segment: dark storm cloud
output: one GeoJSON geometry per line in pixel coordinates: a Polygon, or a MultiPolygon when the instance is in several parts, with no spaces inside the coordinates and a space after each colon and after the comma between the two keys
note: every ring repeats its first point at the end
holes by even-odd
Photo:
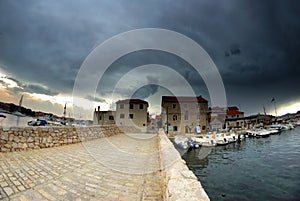
{"type": "Polygon", "coordinates": [[[50,89],[46,87],[34,84],[29,84],[27,85],[23,85],[24,89],[24,91],[31,93],[43,94],[53,96],[58,95],[59,93],[50,89]]]}
{"type": "Polygon", "coordinates": [[[49,95],[50,96],[54,96],[59,94],[60,93],[56,91],[44,86],[37,84],[30,84],[24,83],[14,78],[10,77],[4,77],[6,80],[15,82],[17,86],[11,87],[9,87],[10,84],[6,81],[0,80],[0,82],[2,85],[7,87],[7,90],[13,94],[21,92],[33,93],[49,95]]]}
{"type": "Polygon", "coordinates": [[[88,100],[102,103],[106,103],[105,99],[99,98],[100,97],[96,97],[89,95],[88,94],[85,98],[88,100]]]}
{"type": "Polygon", "coordinates": [[[157,84],[160,83],[159,82],[158,78],[157,78],[153,76],[146,76],[148,84],[147,85],[140,88],[132,95],[132,99],[133,98],[145,99],[154,94],[158,91],[159,87],[157,84]],[[155,83],[157,83],[156,84],[152,84],[155,83]]]}
{"type": "Polygon", "coordinates": [[[145,99],[154,94],[158,91],[159,87],[159,86],[153,84],[149,84],[140,88],[133,94],[131,98],[138,99],[145,99]]]}
{"type": "Polygon", "coordinates": [[[275,94],[283,101],[293,98],[298,99],[300,90],[295,87],[300,85],[300,79],[298,79],[300,71],[298,67],[300,62],[300,58],[297,53],[300,52],[300,42],[298,38],[300,34],[300,26],[299,22],[300,16],[300,5],[299,1],[282,1],[278,0],[272,1],[244,1],[239,0],[235,1],[189,1],[189,3],[184,3],[180,1],[172,2],[168,11],[161,20],[161,24],[165,27],[175,30],[187,35],[198,42],[210,55],[219,69],[225,84],[229,104],[235,104],[244,103],[246,112],[255,111],[255,107],[250,105],[266,101],[275,94]],[[238,48],[231,48],[232,44],[238,44],[238,48]]]}
{"type": "MultiPolygon", "coordinates": [[[[124,56],[114,62],[107,71],[102,78],[98,86],[98,92],[103,96],[112,93],[117,82],[121,79],[123,75],[129,72],[133,69],[140,66],[148,64],[158,64],[166,66],[176,71],[190,84],[194,91],[196,95],[203,95],[208,97],[207,89],[200,75],[196,71],[193,67],[184,60],[173,54],[161,51],[151,50],[144,50],[131,53],[124,56]]],[[[146,76],[145,78],[149,85],[145,86],[138,86],[137,88],[142,88],[135,92],[134,97],[145,98],[157,92],[160,81],[154,76],[146,76]]],[[[131,90],[126,90],[122,89],[122,91],[116,91],[122,94],[126,97],[130,96],[131,90]]],[[[164,75],[166,79],[171,79],[176,81],[176,78],[168,77],[168,74],[164,75]]],[[[182,85],[181,83],[177,83],[178,85],[182,85]]],[[[138,76],[143,76],[141,75],[135,75],[138,76]]]]}
{"type": "MultiPolygon", "coordinates": [[[[299,98],[300,90],[295,87],[300,85],[299,72],[300,57],[298,56],[300,49],[299,1],[265,0],[239,0],[217,1],[208,0],[174,1],[167,0],[145,1],[134,0],[129,2],[121,1],[91,1],[87,2],[83,0],[71,1],[29,1],[0,1],[0,66],[20,80],[27,82],[39,83],[55,91],[71,93],[76,75],[84,59],[95,46],[116,34],[136,28],[153,27],[170,29],[186,35],[200,44],[209,54],[219,69],[225,85],[229,104],[236,104],[243,103],[245,112],[255,111],[255,104],[268,100],[275,95],[284,102],[284,100],[299,98]]],[[[166,54],[155,54],[147,51],[144,56],[136,53],[132,58],[129,54],[127,58],[118,60],[107,72],[104,79],[99,86],[100,95],[111,93],[115,84],[124,74],[134,67],[150,63],[155,63],[170,66],[181,74],[193,87],[197,95],[203,94],[206,98],[208,93],[202,80],[184,61],[166,54]]],[[[144,96],[153,92],[155,88],[143,91],[144,96]]]]}
{"type": "Polygon", "coordinates": [[[84,59],[95,46],[100,43],[118,33],[142,26],[151,26],[143,23],[140,24],[139,20],[148,18],[150,23],[150,12],[144,12],[148,8],[152,9],[151,14],[154,20],[156,11],[148,3],[144,3],[137,7],[133,4],[127,5],[126,2],[118,1],[112,2],[108,0],[104,1],[93,1],[87,2],[82,0],[72,1],[33,1],[29,0],[25,2],[21,1],[0,1],[0,30],[1,34],[0,41],[0,65],[4,67],[12,74],[27,81],[34,81],[64,92],[71,92],[76,75],[84,59]],[[130,16],[129,9],[136,15],[130,16]]]}
{"type": "Polygon", "coordinates": [[[159,81],[158,78],[157,78],[153,76],[146,76],[148,84],[137,90],[132,96],[132,98],[146,99],[148,97],[154,94],[158,91],[159,87],[158,85],[155,85],[160,82],[159,81]],[[157,83],[155,84],[152,83],[157,83]]]}

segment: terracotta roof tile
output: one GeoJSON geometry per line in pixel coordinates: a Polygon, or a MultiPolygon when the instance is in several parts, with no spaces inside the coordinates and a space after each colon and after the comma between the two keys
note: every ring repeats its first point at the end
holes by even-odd
{"type": "Polygon", "coordinates": [[[140,99],[123,99],[125,100],[120,100],[116,102],[117,104],[120,103],[140,103],[147,104],[148,106],[148,102],[140,99]]]}
{"type": "Polygon", "coordinates": [[[162,96],[162,102],[195,102],[197,101],[199,103],[207,103],[208,101],[200,96],[196,97],[188,96],[162,96]]]}

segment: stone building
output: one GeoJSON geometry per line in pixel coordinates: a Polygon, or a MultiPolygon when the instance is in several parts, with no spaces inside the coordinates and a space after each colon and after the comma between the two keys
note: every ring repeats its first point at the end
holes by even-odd
{"type": "Polygon", "coordinates": [[[148,123],[148,102],[138,99],[127,99],[123,100],[120,100],[116,102],[116,113],[115,120],[117,125],[120,126],[127,126],[132,127],[132,126],[137,128],[143,132],[146,132],[148,123]]]}
{"type": "Polygon", "coordinates": [[[115,124],[115,116],[116,112],[114,111],[100,111],[100,106],[98,106],[98,110],[97,111],[95,107],[95,109],[93,119],[93,125],[110,125],[115,124]]]}
{"type": "Polygon", "coordinates": [[[198,97],[194,97],[182,96],[178,97],[172,96],[162,96],[162,109],[163,123],[165,124],[165,128],[166,132],[170,134],[185,133],[197,133],[206,132],[208,125],[208,101],[200,96],[198,97]]]}

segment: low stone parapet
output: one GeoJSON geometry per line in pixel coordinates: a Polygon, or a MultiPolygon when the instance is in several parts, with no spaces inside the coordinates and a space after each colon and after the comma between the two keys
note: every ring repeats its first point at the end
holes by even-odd
{"type": "Polygon", "coordinates": [[[114,125],[107,126],[102,126],[80,127],[69,126],[51,127],[13,127],[6,129],[0,128],[0,151],[3,152],[21,151],[23,150],[44,148],[61,146],[71,144],[82,142],[104,137],[107,137],[121,133],[122,133],[118,127],[114,125]]]}
{"type": "Polygon", "coordinates": [[[166,187],[165,188],[165,196],[166,200],[171,201],[183,201],[187,200],[190,201],[197,200],[197,201],[201,200],[206,201],[210,200],[208,196],[202,186],[200,182],[197,178],[192,171],[189,170],[184,160],[182,160],[180,155],[163,131],[164,130],[160,130],[159,137],[161,168],[162,166],[162,174],[164,178],[166,187]]]}

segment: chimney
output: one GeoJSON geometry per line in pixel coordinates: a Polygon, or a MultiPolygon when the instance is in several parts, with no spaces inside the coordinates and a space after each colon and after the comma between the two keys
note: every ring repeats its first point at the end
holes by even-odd
{"type": "Polygon", "coordinates": [[[100,111],[100,106],[98,106],[98,111],[100,111]]]}

